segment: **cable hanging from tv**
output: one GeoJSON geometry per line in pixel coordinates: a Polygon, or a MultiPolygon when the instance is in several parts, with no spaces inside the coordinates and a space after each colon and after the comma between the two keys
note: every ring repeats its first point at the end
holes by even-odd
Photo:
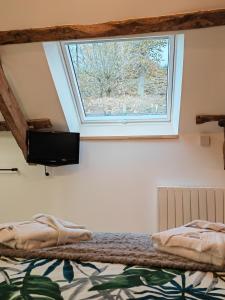
{"type": "Polygon", "coordinates": [[[49,176],[50,174],[47,170],[47,166],[44,166],[45,176],[49,176]]]}

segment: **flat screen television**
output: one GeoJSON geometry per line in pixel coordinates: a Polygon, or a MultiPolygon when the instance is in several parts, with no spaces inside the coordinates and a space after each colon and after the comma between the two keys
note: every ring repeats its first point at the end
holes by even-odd
{"type": "Polygon", "coordinates": [[[71,164],[79,164],[79,153],[80,135],[79,133],[63,132],[49,132],[27,131],[27,149],[28,147],[27,162],[30,163],[39,164],[47,166],[59,166],[71,164]]]}

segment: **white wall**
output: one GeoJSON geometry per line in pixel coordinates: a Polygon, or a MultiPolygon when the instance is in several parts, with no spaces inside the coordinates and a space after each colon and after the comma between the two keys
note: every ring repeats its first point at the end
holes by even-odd
{"type": "MultiPolygon", "coordinates": [[[[180,130],[180,138],[175,140],[115,141],[87,141],[81,143],[81,161],[79,166],[62,167],[50,170],[53,176],[49,178],[44,176],[43,168],[26,165],[18,147],[9,134],[2,133],[0,137],[0,167],[19,167],[20,175],[0,174],[1,200],[1,209],[0,222],[10,220],[27,218],[36,213],[42,211],[87,224],[92,230],[115,231],[142,231],[151,232],[156,230],[156,189],[157,185],[225,186],[225,172],[223,168],[222,146],[223,140],[222,130],[214,124],[195,126],[195,115],[199,113],[225,113],[225,55],[225,27],[193,31],[187,32],[185,36],[185,58],[180,130]],[[210,133],[212,140],[211,148],[199,147],[199,135],[201,131],[210,133]]],[[[124,9],[118,9],[119,1],[112,2],[111,7],[104,1],[73,1],[81,6],[74,6],[74,14],[70,13],[71,9],[62,7],[62,3],[72,3],[68,0],[59,2],[47,13],[41,13],[41,6],[52,1],[24,1],[17,2],[12,0],[0,5],[0,29],[33,26],[49,25],[55,22],[62,23],[88,22],[158,14],[176,11],[184,11],[201,8],[198,1],[168,1],[164,6],[161,1],[128,1],[122,1],[124,9]],[[103,6],[94,14],[93,2],[103,6]],[[5,15],[12,9],[12,19],[6,19],[5,15]],[[37,14],[30,14],[33,9],[37,14]],[[61,8],[62,14],[58,15],[61,8]]],[[[27,117],[50,117],[57,129],[66,129],[65,119],[61,110],[43,51],[40,44],[7,46],[0,47],[0,54],[11,85],[27,117]]],[[[204,1],[205,8],[225,7],[225,1],[204,1]]]]}
{"type": "Polygon", "coordinates": [[[200,148],[198,142],[198,135],[184,135],[178,140],[162,141],[104,142],[81,142],[81,164],[76,167],[66,167],[58,169],[55,176],[49,178],[44,176],[44,168],[26,166],[21,155],[16,146],[14,140],[8,137],[1,136],[0,144],[1,148],[1,167],[19,167],[21,175],[0,175],[1,197],[1,221],[27,218],[38,212],[46,212],[87,224],[92,229],[106,231],[154,231],[156,227],[156,186],[161,185],[219,186],[224,187],[225,174],[222,168],[222,145],[221,136],[213,135],[213,145],[209,148],[200,148]]]}

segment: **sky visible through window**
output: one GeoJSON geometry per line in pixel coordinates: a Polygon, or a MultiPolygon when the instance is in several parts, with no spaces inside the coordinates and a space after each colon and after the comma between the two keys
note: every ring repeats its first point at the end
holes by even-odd
{"type": "Polygon", "coordinates": [[[116,117],[133,116],[149,116],[149,118],[154,115],[162,116],[167,114],[167,109],[168,69],[169,59],[170,39],[167,37],[159,38],[147,38],[128,40],[120,40],[100,41],[80,43],[72,43],[68,44],[68,48],[73,67],[76,77],[84,113],[86,117],[108,117],[112,116],[116,117]]]}

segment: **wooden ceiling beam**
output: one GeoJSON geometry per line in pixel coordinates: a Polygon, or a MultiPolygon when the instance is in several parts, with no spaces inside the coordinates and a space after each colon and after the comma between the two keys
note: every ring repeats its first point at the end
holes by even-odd
{"type": "Polygon", "coordinates": [[[186,30],[212,27],[225,25],[225,8],[213,10],[200,11],[156,17],[133,19],[119,21],[115,21],[97,24],[87,25],[66,25],[40,28],[24,29],[16,30],[0,31],[0,45],[26,43],[63,40],[82,39],[109,37],[159,32],[186,30]]]}
{"type": "MultiPolygon", "coordinates": [[[[41,119],[29,119],[27,120],[27,124],[30,130],[31,129],[37,130],[44,129],[48,129],[52,128],[52,124],[50,120],[48,119],[44,119],[45,118],[41,119]]],[[[10,129],[5,121],[0,121],[0,131],[10,131],[10,129]]]]}
{"type": "Polygon", "coordinates": [[[225,115],[207,115],[201,114],[203,115],[197,115],[196,118],[196,124],[202,124],[207,122],[216,121],[225,120],[225,115]]]}
{"type": "Polygon", "coordinates": [[[25,157],[25,159],[27,154],[26,137],[26,133],[28,128],[27,123],[24,116],[10,87],[8,83],[1,64],[0,62],[0,110],[5,120],[8,127],[12,133],[15,138],[25,157]]]}

